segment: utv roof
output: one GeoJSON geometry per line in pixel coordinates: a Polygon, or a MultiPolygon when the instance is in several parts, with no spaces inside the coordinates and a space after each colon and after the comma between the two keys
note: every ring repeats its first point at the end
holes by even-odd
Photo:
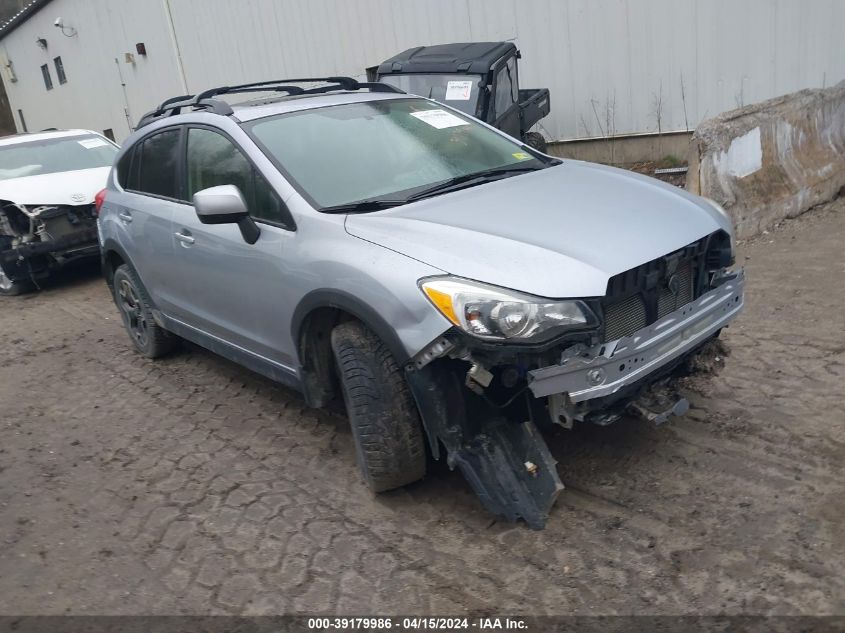
{"type": "Polygon", "coordinates": [[[406,73],[453,73],[486,74],[497,61],[516,50],[516,46],[510,42],[476,42],[474,43],[457,43],[411,48],[383,62],[378,68],[378,75],[406,73]]]}

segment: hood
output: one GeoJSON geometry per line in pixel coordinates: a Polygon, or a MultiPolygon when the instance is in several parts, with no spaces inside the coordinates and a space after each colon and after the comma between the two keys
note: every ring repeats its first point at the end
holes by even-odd
{"type": "Polygon", "coordinates": [[[105,187],[111,167],[94,168],[23,177],[0,181],[0,199],[24,205],[84,205],[93,203],[95,194],[105,187]]]}
{"type": "Polygon", "coordinates": [[[728,220],[700,199],[676,187],[624,170],[567,159],[560,165],[466,189],[376,213],[351,215],[346,220],[347,233],[406,255],[454,275],[541,296],[555,298],[604,296],[609,277],[674,251],[721,228],[731,232],[728,220]]]}

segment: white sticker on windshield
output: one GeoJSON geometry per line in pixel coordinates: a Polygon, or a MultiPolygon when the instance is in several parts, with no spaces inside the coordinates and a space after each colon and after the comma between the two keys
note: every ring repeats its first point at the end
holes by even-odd
{"type": "Polygon", "coordinates": [[[77,141],[82,146],[87,149],[91,149],[103,146],[107,146],[108,144],[105,140],[98,138],[92,138],[90,139],[85,139],[77,141]]]}
{"type": "Polygon", "coordinates": [[[469,123],[454,115],[442,109],[433,109],[410,113],[411,115],[437,129],[441,129],[465,125],[469,125],[469,123]]]}
{"type": "Polygon", "coordinates": [[[465,81],[448,81],[445,100],[449,101],[456,100],[466,101],[471,99],[472,82],[470,79],[465,81]]]}

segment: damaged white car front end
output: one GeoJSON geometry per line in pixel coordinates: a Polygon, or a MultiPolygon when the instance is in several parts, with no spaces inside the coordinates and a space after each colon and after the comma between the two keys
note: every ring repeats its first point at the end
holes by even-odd
{"type": "Polygon", "coordinates": [[[117,147],[105,138],[88,131],[63,131],[35,134],[26,134],[0,139],[0,294],[17,294],[45,277],[57,268],[77,259],[97,256],[99,252],[96,220],[95,197],[105,184],[117,147]]]}

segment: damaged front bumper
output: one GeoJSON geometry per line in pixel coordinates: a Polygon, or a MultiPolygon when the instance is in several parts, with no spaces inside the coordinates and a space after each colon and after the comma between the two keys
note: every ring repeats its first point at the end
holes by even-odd
{"type": "Polygon", "coordinates": [[[26,243],[0,252],[0,260],[4,263],[13,263],[20,259],[39,255],[60,253],[68,257],[85,255],[91,256],[99,253],[98,233],[96,226],[80,230],[72,234],[48,241],[26,243]]]}
{"type": "MultiPolygon", "coordinates": [[[[549,420],[569,428],[574,420],[586,419],[603,425],[619,417],[619,403],[639,406],[650,386],[705,344],[736,317],[744,306],[744,272],[720,274],[713,288],[691,302],[629,336],[605,343],[577,342],[558,352],[558,363],[526,371],[523,386],[515,385],[516,394],[496,404],[487,393],[503,383],[502,365],[486,364],[455,340],[442,336],[406,366],[408,381],[422,417],[434,458],[439,458],[441,445],[446,448],[449,467],[459,467],[487,509],[512,521],[522,517],[534,530],[544,527],[549,512],[563,486],[557,473],[556,462],[535,425],[547,412],[549,420]],[[508,407],[523,393],[525,409],[509,417],[508,407]],[[478,420],[479,408],[467,409],[468,399],[489,406],[478,420]],[[461,369],[445,370],[449,363],[462,363],[461,369]]],[[[672,415],[683,414],[687,403],[682,398],[659,411],[643,410],[646,418],[658,424],[672,415]]],[[[520,357],[501,357],[500,362],[512,372],[520,357]]]]}
{"type": "Polygon", "coordinates": [[[99,252],[98,233],[94,205],[23,205],[0,200],[0,266],[7,277],[15,281],[34,280],[48,275],[51,270],[74,260],[96,256],[99,252]]]}
{"type": "Polygon", "coordinates": [[[560,364],[528,371],[529,388],[535,397],[551,396],[557,394],[567,394],[570,401],[574,403],[609,396],[653,374],[666,365],[698,347],[733,320],[744,307],[744,272],[740,271],[722,278],[719,286],[678,310],[631,335],[609,343],[602,343],[580,350],[578,354],[563,358],[560,364]]]}

